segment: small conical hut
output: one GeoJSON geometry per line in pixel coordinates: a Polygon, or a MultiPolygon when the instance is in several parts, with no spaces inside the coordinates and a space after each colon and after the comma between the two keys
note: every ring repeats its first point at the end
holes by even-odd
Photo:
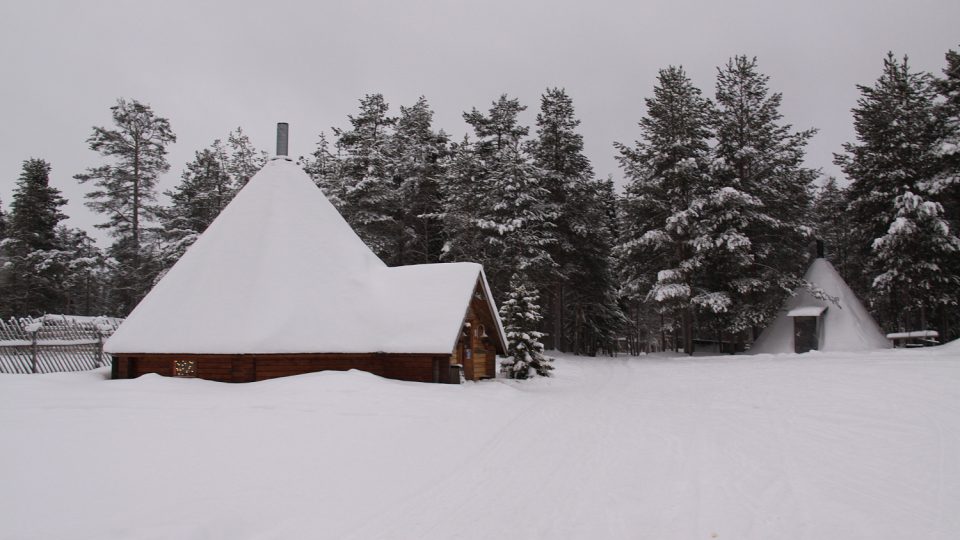
{"type": "Polygon", "coordinates": [[[800,353],[816,350],[831,352],[838,351],[860,351],[887,348],[891,345],[867,310],[826,258],[816,258],[805,275],[805,279],[820,288],[828,295],[836,299],[836,303],[815,297],[807,289],[798,289],[787,301],[775,320],[761,334],[750,349],[750,353],[800,353]]]}

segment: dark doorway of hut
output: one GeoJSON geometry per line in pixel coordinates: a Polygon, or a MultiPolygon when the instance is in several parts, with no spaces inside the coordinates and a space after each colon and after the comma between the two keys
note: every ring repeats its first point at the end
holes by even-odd
{"type": "Polygon", "coordinates": [[[796,353],[803,353],[818,349],[818,340],[817,329],[818,317],[798,316],[794,318],[794,341],[796,353]]]}

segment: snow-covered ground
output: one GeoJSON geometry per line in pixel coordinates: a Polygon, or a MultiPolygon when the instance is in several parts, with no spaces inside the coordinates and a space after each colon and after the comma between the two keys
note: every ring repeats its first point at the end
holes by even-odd
{"type": "Polygon", "coordinates": [[[742,357],[559,358],[555,378],[518,383],[497,380],[450,386],[389,381],[361,372],[325,373],[240,385],[147,376],[135,380],[109,381],[105,370],[70,375],[0,375],[0,538],[217,538],[404,538],[911,539],[960,538],[960,346],[924,350],[742,357]]]}

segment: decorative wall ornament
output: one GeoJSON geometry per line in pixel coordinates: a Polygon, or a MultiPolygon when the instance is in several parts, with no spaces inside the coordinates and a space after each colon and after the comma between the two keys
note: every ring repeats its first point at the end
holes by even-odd
{"type": "Polygon", "coordinates": [[[196,360],[188,359],[178,359],[174,361],[174,376],[179,377],[197,377],[196,360]]]}

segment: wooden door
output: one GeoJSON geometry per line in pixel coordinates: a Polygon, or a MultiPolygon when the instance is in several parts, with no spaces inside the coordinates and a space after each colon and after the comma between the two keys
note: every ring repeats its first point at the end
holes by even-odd
{"type": "Polygon", "coordinates": [[[817,317],[794,317],[794,344],[796,353],[803,353],[818,349],[817,322],[817,317]]]}

